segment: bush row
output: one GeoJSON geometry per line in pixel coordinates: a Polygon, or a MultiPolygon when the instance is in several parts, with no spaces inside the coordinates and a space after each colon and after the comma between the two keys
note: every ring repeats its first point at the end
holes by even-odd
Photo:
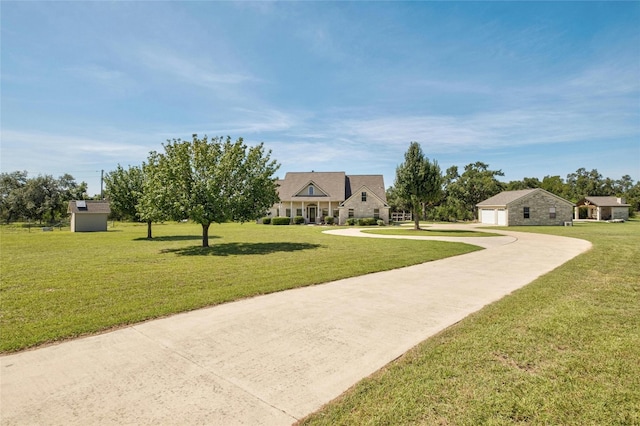
{"type": "MultiPolygon", "coordinates": [[[[372,226],[376,225],[380,226],[384,226],[384,220],[373,218],[349,218],[346,222],[347,225],[352,226],[356,225],[359,226],[372,226]]],[[[287,217],[265,217],[261,220],[263,224],[284,225],[288,225],[292,223],[291,219],[287,217]]],[[[305,224],[305,219],[301,216],[296,216],[292,219],[294,224],[305,224]]],[[[325,224],[330,225],[335,222],[335,218],[331,216],[327,216],[323,219],[325,224]]]]}

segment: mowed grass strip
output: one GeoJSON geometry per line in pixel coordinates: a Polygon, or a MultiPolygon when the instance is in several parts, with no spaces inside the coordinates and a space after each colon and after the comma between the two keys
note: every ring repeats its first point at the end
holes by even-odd
{"type": "Polygon", "coordinates": [[[301,422],[305,425],[350,425],[357,424],[416,425],[504,425],[523,424],[586,425],[640,425],[640,222],[633,221],[622,224],[577,223],[574,227],[508,228],[512,230],[546,233],[581,238],[593,242],[592,249],[514,293],[472,315],[416,347],[400,359],[360,383],[328,406],[301,422]]]}
{"type": "Polygon", "coordinates": [[[0,352],[13,351],[137,322],[253,296],[411,265],[477,250],[476,246],[430,241],[375,240],[325,235],[320,227],[257,225],[252,223],[212,225],[210,229],[210,248],[201,248],[201,226],[191,224],[153,225],[154,240],[146,240],[145,225],[116,223],[115,227],[104,233],[73,233],[66,231],[43,232],[38,228],[28,232],[15,227],[0,227],[1,282],[0,287],[0,352]]]}

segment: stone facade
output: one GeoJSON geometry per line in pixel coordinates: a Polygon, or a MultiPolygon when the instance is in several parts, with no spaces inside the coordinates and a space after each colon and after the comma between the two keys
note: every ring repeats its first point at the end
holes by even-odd
{"type": "Polygon", "coordinates": [[[344,225],[349,217],[360,218],[374,218],[383,220],[385,224],[389,224],[389,209],[387,204],[366,187],[361,187],[358,192],[354,193],[351,197],[342,204],[339,209],[339,224],[344,225]]]}
{"type": "Polygon", "coordinates": [[[567,222],[571,222],[573,217],[573,203],[540,188],[523,190],[505,191],[490,198],[478,204],[478,217],[482,224],[509,226],[521,226],[525,225],[544,226],[563,225],[567,222]]]}
{"type": "Polygon", "coordinates": [[[562,226],[566,222],[571,222],[573,217],[573,204],[545,191],[536,191],[527,196],[516,200],[509,204],[508,209],[508,222],[509,226],[531,225],[534,226],[553,226],[558,225],[562,226]],[[528,218],[525,218],[525,208],[528,208],[528,218]]]}

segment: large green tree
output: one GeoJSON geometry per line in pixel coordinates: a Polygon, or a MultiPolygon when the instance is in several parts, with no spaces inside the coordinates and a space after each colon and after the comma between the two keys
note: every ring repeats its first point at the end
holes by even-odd
{"type": "Polygon", "coordinates": [[[263,143],[249,148],[240,137],[233,143],[230,137],[200,138],[194,133],[192,141],[172,140],[163,145],[164,153],[151,153],[147,167],[150,171],[145,177],[144,212],[154,213],[152,206],[157,206],[155,213],[161,211],[169,217],[175,219],[184,219],[188,218],[202,226],[202,247],[209,247],[208,234],[211,223],[222,223],[228,221],[249,221],[260,217],[278,200],[275,173],[279,167],[276,161],[270,159],[271,151],[265,152],[263,143]]]}
{"type": "Polygon", "coordinates": [[[414,220],[414,229],[420,229],[419,222],[423,212],[427,207],[436,203],[442,196],[442,176],[440,168],[435,160],[432,162],[425,156],[418,142],[411,142],[409,148],[405,154],[405,161],[397,167],[394,188],[397,195],[412,212],[414,220]]]}
{"type": "Polygon", "coordinates": [[[106,191],[106,197],[109,201],[112,214],[119,219],[126,219],[140,222],[141,218],[137,208],[143,193],[144,176],[142,167],[138,166],[129,166],[128,170],[118,164],[117,169],[108,173],[104,176],[106,191]]]}
{"type": "Polygon", "coordinates": [[[467,216],[461,219],[471,219],[475,217],[475,206],[480,202],[504,190],[504,184],[497,180],[496,176],[505,176],[501,170],[490,170],[488,164],[481,162],[475,162],[465,166],[464,172],[447,187],[448,192],[449,202],[458,204],[467,216]]]}

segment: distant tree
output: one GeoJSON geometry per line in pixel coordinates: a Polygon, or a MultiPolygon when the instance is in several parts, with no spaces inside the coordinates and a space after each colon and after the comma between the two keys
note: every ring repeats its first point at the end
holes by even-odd
{"type": "Polygon", "coordinates": [[[244,144],[242,137],[232,143],[231,138],[199,138],[195,133],[191,142],[175,139],[164,144],[164,153],[151,153],[148,166],[150,172],[146,179],[143,211],[154,213],[149,204],[159,205],[158,210],[174,219],[188,218],[202,225],[202,247],[209,247],[208,233],[211,223],[222,223],[230,220],[243,222],[261,217],[278,199],[275,174],[280,165],[270,159],[271,152],[265,152],[263,144],[249,148],[244,144]]]}
{"type": "Polygon", "coordinates": [[[86,182],[82,181],[79,185],[73,176],[69,174],[64,174],[58,178],[59,189],[62,194],[64,201],[79,200],[85,198],[88,186],[86,182]]]}
{"type": "Polygon", "coordinates": [[[611,195],[607,193],[602,175],[595,169],[588,171],[584,168],[579,168],[577,171],[568,175],[566,180],[568,188],[568,195],[571,201],[576,202],[587,196],[596,196],[611,195]]]}
{"type": "Polygon", "coordinates": [[[9,173],[0,173],[0,215],[5,222],[8,223],[23,216],[24,212],[24,198],[23,189],[27,181],[27,171],[16,171],[9,173]]]}
{"type": "Polygon", "coordinates": [[[477,162],[465,166],[465,170],[457,179],[447,186],[448,196],[448,202],[456,205],[463,211],[465,215],[464,219],[471,219],[475,217],[475,206],[480,202],[504,190],[505,185],[496,179],[497,176],[505,176],[501,170],[489,170],[489,165],[482,162],[477,162]]]}
{"type": "Polygon", "coordinates": [[[431,162],[424,154],[420,146],[417,142],[411,142],[408,150],[405,154],[405,161],[396,168],[396,178],[394,187],[397,192],[398,198],[403,201],[406,206],[410,208],[413,214],[414,222],[414,229],[420,229],[419,222],[423,212],[427,207],[435,204],[442,196],[442,186],[443,182],[442,178],[441,171],[436,161],[431,162]]]}
{"type": "Polygon", "coordinates": [[[511,191],[516,190],[533,189],[541,187],[541,182],[536,178],[530,178],[526,177],[520,181],[512,181],[507,184],[505,189],[511,191]]]}
{"type": "Polygon", "coordinates": [[[127,170],[118,164],[116,170],[109,172],[104,176],[106,197],[109,201],[112,214],[119,219],[126,219],[136,221],[142,221],[137,207],[143,194],[143,185],[144,181],[142,167],[138,166],[130,166],[127,170]]]}
{"type": "Polygon", "coordinates": [[[540,188],[563,198],[569,198],[569,189],[562,178],[559,176],[550,176],[546,175],[543,179],[541,183],[540,188]]]}

